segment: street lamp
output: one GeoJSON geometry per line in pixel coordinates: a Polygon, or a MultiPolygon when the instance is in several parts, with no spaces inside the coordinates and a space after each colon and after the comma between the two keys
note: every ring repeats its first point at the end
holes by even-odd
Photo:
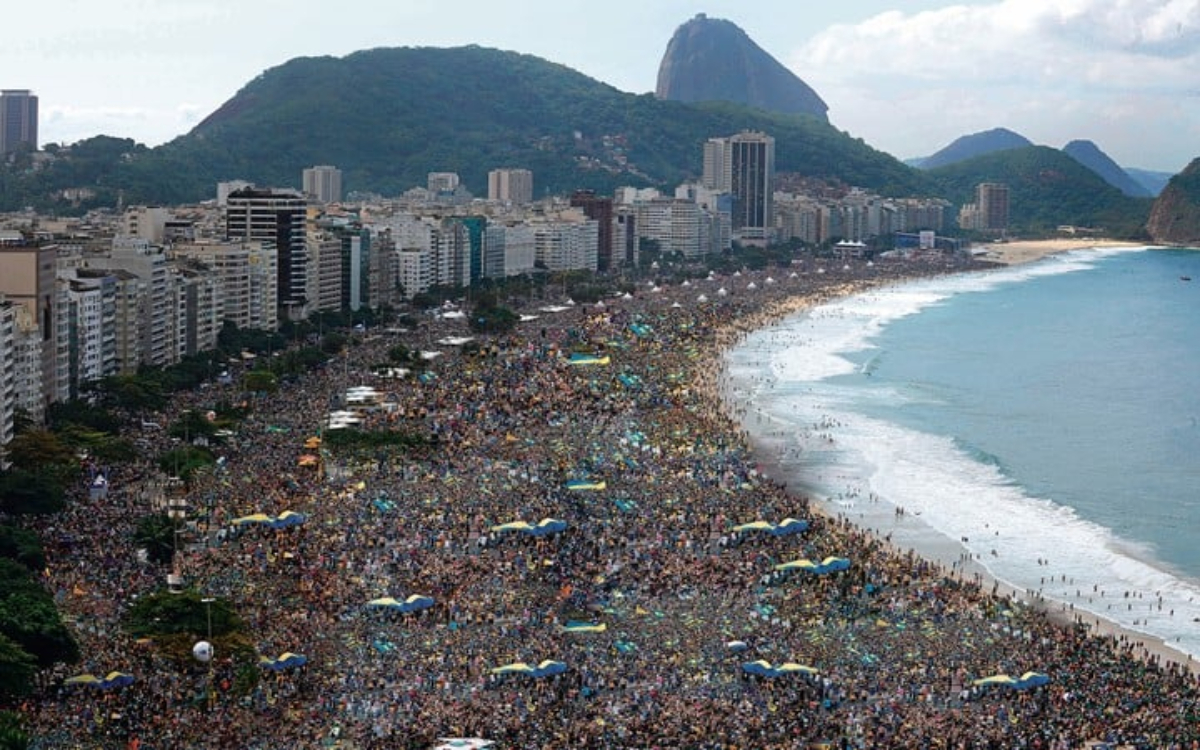
{"type": "Polygon", "coordinates": [[[193,655],[201,662],[206,664],[208,669],[207,681],[208,707],[211,712],[215,701],[212,659],[214,655],[214,649],[212,643],[212,628],[211,605],[216,599],[212,597],[205,597],[200,600],[206,605],[207,640],[198,642],[193,649],[193,655]]]}

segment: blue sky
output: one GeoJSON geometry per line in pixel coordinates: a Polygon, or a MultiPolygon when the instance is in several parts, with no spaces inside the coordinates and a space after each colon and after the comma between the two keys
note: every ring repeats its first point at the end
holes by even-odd
{"type": "Polygon", "coordinates": [[[941,0],[798,2],[774,0],[607,0],[522,0],[516,4],[484,0],[353,0],[340,4],[307,0],[43,0],[0,47],[0,88],[32,88],[41,100],[41,142],[70,142],[102,132],[156,145],[184,133],[262,71],[300,55],[343,55],[369,47],[482,45],[532,54],[563,64],[628,92],[653,91],[658,64],[673,30],[700,11],[738,24],[762,47],[816,89],[829,105],[833,125],[901,158],[930,154],[961,134],[1007,126],[1038,143],[1059,147],[1074,139],[1091,139],[1124,166],[1176,172],[1200,152],[1200,0],[1002,0],[949,3],[941,0]]]}

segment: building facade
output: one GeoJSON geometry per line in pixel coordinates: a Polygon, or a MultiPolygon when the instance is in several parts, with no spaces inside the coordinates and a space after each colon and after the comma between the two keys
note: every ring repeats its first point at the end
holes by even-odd
{"type": "Polygon", "coordinates": [[[35,152],[38,147],[38,98],[29,90],[6,89],[0,91],[0,155],[15,152],[23,147],[35,152]]]}
{"type": "Polygon", "coordinates": [[[745,242],[763,243],[773,238],[774,217],[775,138],[762,132],[744,131],[734,136],[710,139],[705,145],[703,187],[719,192],[727,192],[732,195],[731,222],[733,236],[745,242]]]}
{"type": "Polygon", "coordinates": [[[308,294],[308,251],[306,241],[307,202],[303,196],[293,191],[246,188],[229,193],[226,206],[226,236],[231,239],[259,242],[274,247],[276,254],[277,303],[280,309],[279,317],[297,320],[307,316],[308,294]]]}
{"type": "Polygon", "coordinates": [[[489,172],[488,179],[488,200],[521,205],[531,203],[533,199],[533,176],[531,171],[527,169],[497,169],[489,172]]]}
{"type": "Polygon", "coordinates": [[[302,182],[303,192],[310,198],[320,203],[337,203],[342,201],[342,173],[340,169],[329,165],[323,165],[304,169],[302,175],[302,182]]]}

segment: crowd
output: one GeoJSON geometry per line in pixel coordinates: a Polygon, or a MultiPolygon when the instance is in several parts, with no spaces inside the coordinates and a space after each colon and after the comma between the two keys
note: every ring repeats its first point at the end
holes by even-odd
{"type": "MultiPolygon", "coordinates": [[[[200,475],[187,490],[192,514],[204,516],[178,558],[187,584],[234,605],[260,654],[303,653],[307,665],[250,680],[218,643],[213,667],[177,661],[121,631],[120,617],[134,599],[161,587],[167,570],[139,559],[131,541],[133,524],[151,510],[153,471],[149,462],[112,472],[107,499],[80,498],[41,529],[51,548],[47,579],[81,643],[85,663],[47,672],[23,708],[41,748],[427,748],[446,736],[487,737],[503,748],[1081,748],[1089,739],[1166,748],[1200,748],[1199,684],[1187,667],[1141,658],[1136,644],[1049,621],[1042,612],[996,595],[987,584],[901,551],[816,507],[766,474],[719,393],[722,352],[746,332],[822,298],[908,276],[963,269],[950,261],[911,260],[749,272],[668,286],[645,283],[636,294],[550,312],[531,301],[516,332],[465,347],[438,341],[469,334],[458,317],[431,317],[407,332],[365,332],[334,363],[269,396],[257,396],[218,468],[200,475]],[[324,436],[323,418],[349,386],[371,384],[387,395],[362,427],[406,429],[435,438],[426,446],[357,456],[322,449],[317,466],[299,466],[306,439],[324,436]],[[428,355],[423,377],[379,380],[370,371],[397,342],[428,355]],[[101,691],[63,685],[68,674],[112,670],[136,675],[129,688],[101,691]],[[974,679],[1031,670],[1048,674],[1050,684],[1027,690],[977,687],[974,679]],[[777,572],[780,562],[829,556],[850,559],[851,569],[822,575],[777,572]],[[306,513],[306,523],[287,529],[232,525],[237,517],[286,510],[306,513]],[[496,666],[550,659],[568,666],[556,676],[495,675],[496,666]],[[374,598],[432,596],[433,607],[406,615],[367,605],[374,598]],[[754,660],[810,665],[816,674],[750,675],[741,666],[754,660]],[[803,534],[732,532],[739,523],[809,520],[803,534]],[[498,524],[563,520],[566,530],[541,536],[493,529],[498,524]],[[597,355],[573,365],[570,353],[597,355]]],[[[158,419],[242,396],[234,383],[189,393],[158,419]]]]}

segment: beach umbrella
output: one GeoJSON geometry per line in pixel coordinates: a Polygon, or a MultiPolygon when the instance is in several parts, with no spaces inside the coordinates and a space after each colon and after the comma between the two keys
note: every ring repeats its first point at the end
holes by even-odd
{"type": "Polygon", "coordinates": [[[302,655],[289,652],[285,652],[275,659],[271,659],[264,656],[260,657],[259,664],[260,667],[274,671],[281,671],[285,669],[296,668],[305,665],[308,659],[302,655]]]}
{"type": "Polygon", "coordinates": [[[758,521],[744,523],[733,527],[732,531],[736,533],[741,533],[751,531],[770,531],[775,527],[768,522],[760,520],[758,521]]]}
{"type": "Polygon", "coordinates": [[[779,666],[776,671],[780,674],[802,674],[808,676],[814,676],[818,674],[818,670],[813,667],[792,662],[788,662],[779,666]]]}
{"type": "Polygon", "coordinates": [[[785,519],[769,530],[772,535],[779,536],[803,532],[809,528],[809,522],[805,520],[794,519],[789,517],[785,519]]]}
{"type": "Polygon", "coordinates": [[[772,677],[777,676],[778,672],[770,663],[764,660],[757,660],[751,662],[743,663],[742,668],[744,672],[755,675],[765,677],[772,677]]]}
{"type": "Polygon", "coordinates": [[[1025,689],[1043,686],[1050,682],[1049,676],[1039,672],[1029,671],[1022,674],[1015,682],[1014,689],[1025,689]]]}
{"type": "Polygon", "coordinates": [[[274,528],[283,528],[301,525],[307,521],[307,515],[302,513],[287,510],[267,523],[274,528]]]}
{"type": "Polygon", "coordinates": [[[401,602],[392,597],[383,597],[368,601],[367,606],[383,608],[391,608],[398,609],[403,606],[401,602]]]}
{"type": "Polygon", "coordinates": [[[497,532],[518,531],[527,531],[533,527],[528,522],[522,521],[516,521],[494,526],[489,530],[497,532]]]}
{"type": "Polygon", "coordinates": [[[404,602],[400,604],[400,611],[404,613],[418,611],[430,608],[434,605],[434,598],[423,595],[410,595],[404,602]]]}
{"type": "Polygon", "coordinates": [[[522,662],[517,662],[504,665],[491,669],[489,673],[498,675],[515,674],[520,674],[534,676],[535,669],[526,663],[522,662]]]}
{"type": "Polygon", "coordinates": [[[568,668],[566,664],[560,661],[550,660],[544,660],[535,668],[533,676],[538,677],[542,677],[558,675],[566,672],[568,668]]]}
{"type": "Polygon", "coordinates": [[[133,675],[117,671],[111,671],[103,679],[89,673],[74,676],[64,680],[64,684],[73,685],[83,685],[102,690],[118,689],[126,687],[133,683],[135,679],[133,675]]]}
{"type": "Polygon", "coordinates": [[[602,632],[606,631],[606,624],[583,621],[569,620],[563,628],[565,632],[581,633],[602,632]]]}
{"type": "Polygon", "coordinates": [[[64,684],[71,685],[77,685],[98,686],[103,680],[89,673],[85,673],[64,679],[64,684]]]}
{"type": "Polygon", "coordinates": [[[814,572],[818,565],[807,559],[800,559],[780,564],[775,565],[774,569],[779,571],[804,570],[814,572]]]}
{"type": "Polygon", "coordinates": [[[998,674],[974,680],[971,685],[978,686],[1000,685],[1011,687],[1015,685],[1016,680],[1006,674],[998,674]]]}
{"type": "Polygon", "coordinates": [[[607,355],[599,355],[580,353],[576,352],[571,354],[568,361],[573,365],[606,365],[610,364],[610,357],[607,355]]]}
{"type": "Polygon", "coordinates": [[[606,482],[602,480],[601,481],[583,480],[571,480],[566,483],[567,489],[575,491],[586,490],[602,490],[606,488],[606,482]]]}
{"type": "Polygon", "coordinates": [[[535,526],[526,531],[533,536],[543,536],[564,531],[567,527],[567,523],[561,520],[546,518],[541,521],[535,526]]]}
{"type": "Polygon", "coordinates": [[[831,556],[823,559],[819,566],[820,570],[815,571],[819,573],[830,572],[838,572],[848,570],[851,564],[849,560],[842,557],[831,556]]]}
{"type": "Polygon", "coordinates": [[[272,516],[259,512],[246,516],[234,519],[231,523],[238,526],[247,525],[257,523],[270,523],[274,520],[272,516]]]}

